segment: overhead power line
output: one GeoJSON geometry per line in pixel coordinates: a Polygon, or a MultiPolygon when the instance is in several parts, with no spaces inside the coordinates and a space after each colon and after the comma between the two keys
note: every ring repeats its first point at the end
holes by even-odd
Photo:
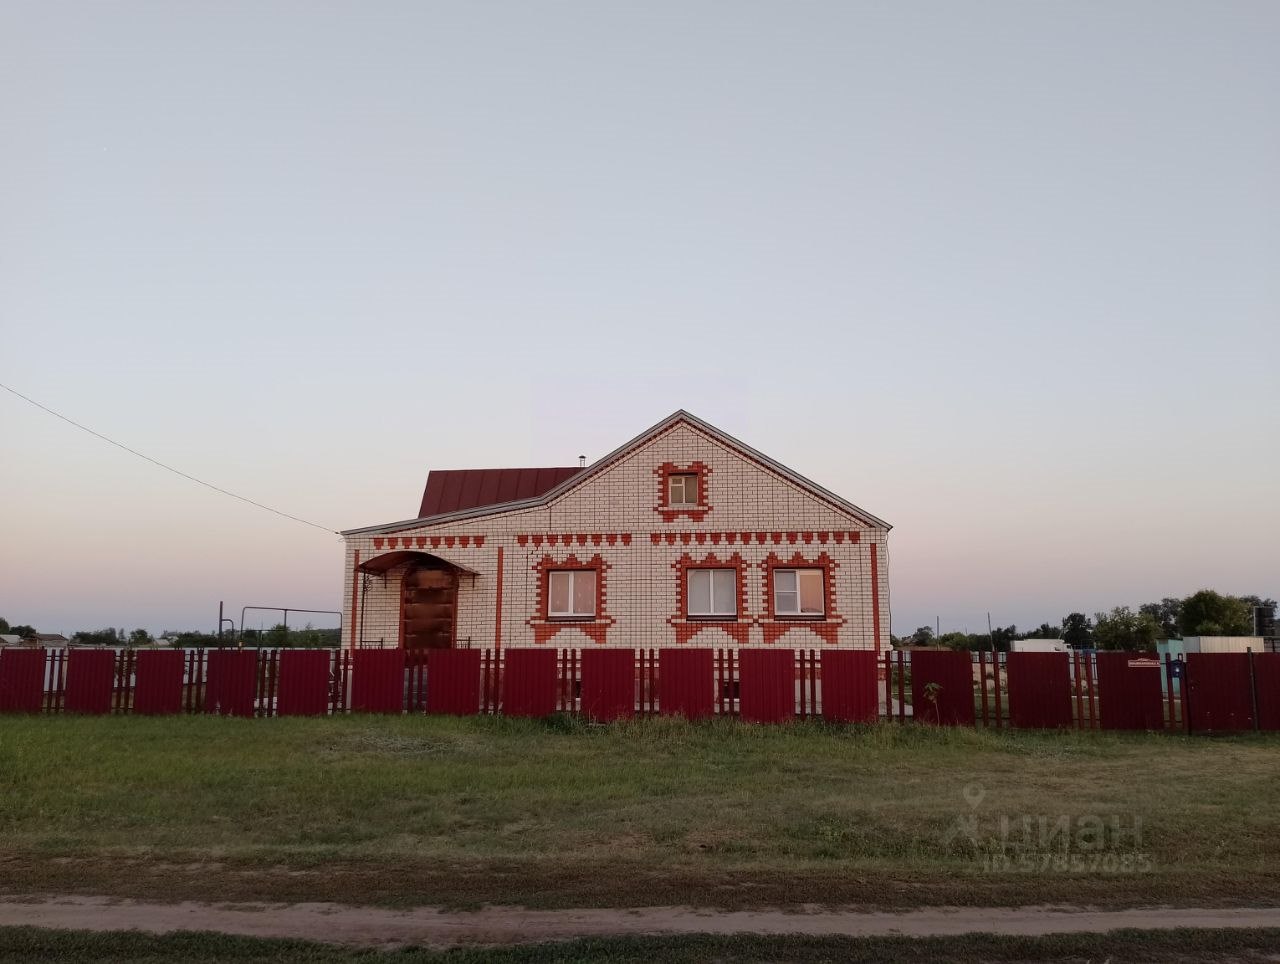
{"type": "Polygon", "coordinates": [[[0,382],[0,388],[70,425],[160,468],[219,493],[274,514],[328,533],[334,533],[335,530],[288,513],[248,498],[196,477],[157,460],[100,433],[54,410],[0,382]]]}

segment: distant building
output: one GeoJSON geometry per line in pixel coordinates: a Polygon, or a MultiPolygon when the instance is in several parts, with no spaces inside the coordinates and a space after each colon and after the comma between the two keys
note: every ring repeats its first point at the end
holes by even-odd
{"type": "Polygon", "coordinates": [[[1013,640],[1010,645],[1011,652],[1018,652],[1053,653],[1057,652],[1066,653],[1072,649],[1063,638],[1034,638],[1033,639],[1013,640]]]}
{"type": "Polygon", "coordinates": [[[0,646],[4,646],[15,647],[23,644],[23,639],[21,636],[9,634],[0,634],[0,646]]]}
{"type": "Polygon", "coordinates": [[[66,647],[69,641],[66,637],[61,634],[37,633],[29,637],[24,642],[28,645],[52,648],[66,647]]]}

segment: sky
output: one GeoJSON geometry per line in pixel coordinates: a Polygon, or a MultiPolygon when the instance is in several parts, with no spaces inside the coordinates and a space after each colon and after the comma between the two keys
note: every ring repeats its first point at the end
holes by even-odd
{"type": "Polygon", "coordinates": [[[1280,4],[1273,2],[906,2],[420,2],[77,2],[10,0],[0,5],[0,382],[160,461],[321,526],[285,520],[174,476],[0,392],[0,616],[56,633],[100,626],[214,629],[218,604],[338,609],[343,558],[337,530],[414,516],[428,469],[571,463],[600,456],[682,407],[889,521],[893,631],[1023,625],[1210,588],[1280,596],[1280,4]]]}

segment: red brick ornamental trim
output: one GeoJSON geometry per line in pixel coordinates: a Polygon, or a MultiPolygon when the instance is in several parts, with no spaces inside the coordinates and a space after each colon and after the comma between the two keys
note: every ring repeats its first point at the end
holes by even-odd
{"type": "Polygon", "coordinates": [[[653,508],[665,522],[671,522],[682,516],[686,516],[695,522],[700,522],[712,508],[708,500],[708,476],[712,470],[702,461],[695,461],[683,468],[671,462],[664,463],[653,471],[659,484],[658,504],[653,508]],[[697,505],[691,506],[672,506],[669,502],[670,492],[669,479],[671,475],[696,474],[698,493],[697,505]]]}
{"type": "Polygon", "coordinates": [[[560,561],[546,553],[532,569],[538,573],[538,613],[526,621],[534,630],[535,644],[545,644],[563,629],[572,628],[580,630],[594,642],[603,645],[606,641],[607,630],[617,622],[607,611],[606,573],[611,567],[598,553],[584,561],[572,553],[560,561]],[[594,571],[596,575],[596,612],[594,617],[553,617],[549,615],[549,573],[554,570],[594,571]]]}
{"type": "Polygon", "coordinates": [[[705,629],[717,628],[722,630],[743,647],[747,644],[751,621],[748,614],[746,576],[748,565],[737,552],[721,560],[715,553],[710,553],[698,560],[685,553],[670,567],[676,572],[677,584],[677,609],[666,621],[675,629],[677,643],[684,644],[705,629]],[[709,616],[687,616],[687,572],[692,569],[734,569],[736,575],[737,617],[709,616]]]}
{"type": "Polygon", "coordinates": [[[744,531],[715,531],[649,532],[651,545],[660,545],[664,542],[668,545],[749,545],[753,543],[760,545],[835,544],[855,544],[861,541],[859,531],[791,530],[762,532],[744,531]]]}
{"type": "Polygon", "coordinates": [[[786,560],[771,552],[761,565],[763,572],[763,614],[756,619],[763,627],[765,644],[772,644],[790,629],[801,627],[808,628],[830,645],[836,645],[839,627],[846,623],[846,618],[837,611],[834,584],[834,572],[839,564],[824,551],[810,560],[798,551],[786,560]],[[823,571],[824,616],[781,616],[774,613],[773,578],[774,569],[817,568],[823,571]]]}
{"type": "Polygon", "coordinates": [[[522,547],[531,544],[536,548],[541,548],[544,544],[550,547],[559,545],[567,548],[575,545],[582,547],[589,545],[596,547],[604,546],[613,547],[618,545],[631,546],[632,535],[628,533],[580,533],[563,533],[535,534],[523,533],[516,536],[517,543],[522,547]]]}

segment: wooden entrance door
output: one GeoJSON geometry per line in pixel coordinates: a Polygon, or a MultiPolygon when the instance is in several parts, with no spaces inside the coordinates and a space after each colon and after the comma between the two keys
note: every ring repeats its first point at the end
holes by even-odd
{"type": "Polygon", "coordinates": [[[435,648],[451,648],[454,644],[457,591],[457,572],[451,568],[434,567],[427,564],[410,569],[404,576],[402,594],[402,642],[407,654],[435,648]]]}

